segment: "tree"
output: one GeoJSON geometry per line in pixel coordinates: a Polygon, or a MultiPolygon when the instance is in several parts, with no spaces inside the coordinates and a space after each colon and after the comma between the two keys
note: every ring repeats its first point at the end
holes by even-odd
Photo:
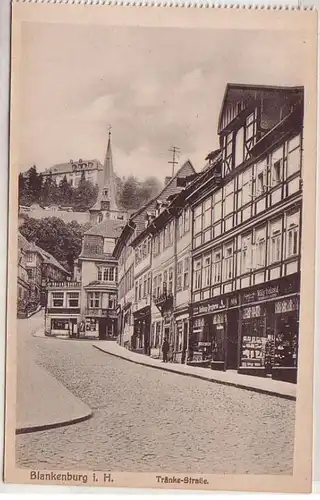
{"type": "Polygon", "coordinates": [[[92,207],[95,203],[97,199],[98,191],[98,186],[94,186],[90,181],[85,180],[84,176],[80,179],[79,186],[75,189],[73,201],[73,206],[74,210],[79,211],[85,211],[92,207]]]}
{"type": "Polygon", "coordinates": [[[141,183],[139,196],[140,198],[142,206],[144,204],[151,199],[159,194],[162,188],[162,185],[159,180],[155,177],[148,177],[141,183]]]}
{"type": "Polygon", "coordinates": [[[130,176],[123,182],[123,187],[120,198],[120,202],[123,208],[128,209],[132,209],[139,208],[140,202],[138,195],[139,188],[139,184],[137,180],[134,176],[130,176]]]}
{"type": "Polygon", "coordinates": [[[72,272],[75,259],[77,259],[81,251],[82,239],[84,232],[90,228],[90,224],[81,225],[74,221],[67,223],[60,219],[55,217],[50,217],[37,220],[26,216],[23,223],[20,228],[21,234],[29,241],[34,241],[37,246],[48,252],[54,257],[71,272],[72,272]]]}
{"type": "Polygon", "coordinates": [[[64,206],[71,206],[73,201],[74,191],[71,185],[67,180],[66,174],[61,181],[60,181],[57,192],[59,193],[59,199],[58,203],[64,206]]]}
{"type": "Polygon", "coordinates": [[[28,188],[30,196],[32,200],[32,202],[34,202],[38,201],[40,196],[42,185],[42,175],[37,173],[37,170],[35,165],[29,169],[28,174],[28,188]]]}

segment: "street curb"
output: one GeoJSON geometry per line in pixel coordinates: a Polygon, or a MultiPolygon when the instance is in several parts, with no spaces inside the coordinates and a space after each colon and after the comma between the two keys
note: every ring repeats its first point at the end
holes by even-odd
{"type": "Polygon", "coordinates": [[[150,364],[140,361],[133,360],[119,354],[112,353],[103,349],[103,348],[96,345],[91,346],[104,353],[127,361],[136,364],[148,367],[177,374],[178,375],[189,376],[195,378],[222,385],[237,387],[238,388],[249,391],[264,394],[289,400],[296,401],[296,397],[291,395],[283,394],[265,389],[247,386],[240,383],[217,380],[201,375],[192,373],[185,373],[163,366],[158,366],[150,364]]]}
{"type": "Polygon", "coordinates": [[[24,427],[16,429],[16,430],[15,434],[18,435],[28,433],[43,431],[52,429],[57,428],[65,427],[66,426],[76,424],[90,419],[93,415],[93,411],[89,411],[88,414],[81,417],[76,418],[55,423],[31,426],[24,427]]]}

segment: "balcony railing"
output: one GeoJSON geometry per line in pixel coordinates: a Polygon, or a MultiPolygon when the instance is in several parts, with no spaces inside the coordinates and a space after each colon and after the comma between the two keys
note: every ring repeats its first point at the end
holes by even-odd
{"type": "Polygon", "coordinates": [[[173,301],[173,297],[172,293],[167,293],[165,292],[160,295],[155,295],[153,296],[153,300],[156,306],[161,308],[165,305],[169,306],[173,301]]]}
{"type": "Polygon", "coordinates": [[[86,308],[85,313],[86,316],[97,317],[115,319],[117,318],[117,314],[116,310],[112,309],[98,308],[86,308]]]}
{"type": "Polygon", "coordinates": [[[50,281],[47,283],[47,287],[50,288],[65,288],[80,289],[81,287],[81,282],[75,281],[50,281]]]}

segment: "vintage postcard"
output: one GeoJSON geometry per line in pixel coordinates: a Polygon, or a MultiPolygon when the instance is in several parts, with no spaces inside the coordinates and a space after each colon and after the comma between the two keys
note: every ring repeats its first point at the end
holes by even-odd
{"type": "Polygon", "coordinates": [[[315,11],[217,8],[185,8],[25,3],[12,3],[12,31],[8,309],[6,381],[5,481],[15,483],[208,490],[303,492],[311,490],[316,168],[316,77],[317,15],[315,11]]]}

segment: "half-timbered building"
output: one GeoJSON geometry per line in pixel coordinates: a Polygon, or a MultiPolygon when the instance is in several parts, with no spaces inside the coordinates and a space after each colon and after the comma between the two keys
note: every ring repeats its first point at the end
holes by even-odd
{"type": "Polygon", "coordinates": [[[220,152],[208,168],[211,178],[192,191],[187,200],[193,207],[192,261],[192,329],[190,337],[190,358],[205,361],[214,369],[232,369],[244,373],[264,376],[271,374],[274,378],[295,381],[297,369],[299,322],[300,242],[301,230],[302,172],[303,88],[229,85],[226,89],[219,120],[220,152]]]}

